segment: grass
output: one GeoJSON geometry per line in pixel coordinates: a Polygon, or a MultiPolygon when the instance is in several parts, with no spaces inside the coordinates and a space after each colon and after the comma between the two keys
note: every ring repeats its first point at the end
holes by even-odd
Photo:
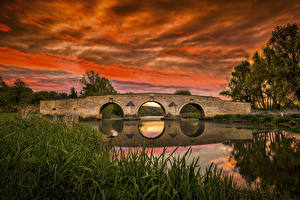
{"type": "Polygon", "coordinates": [[[199,119],[200,118],[200,114],[198,112],[194,113],[195,112],[190,112],[188,113],[181,113],[179,117],[182,118],[195,118],[199,119]]]}
{"type": "Polygon", "coordinates": [[[19,114],[17,113],[0,113],[0,122],[3,121],[5,121],[10,120],[10,121],[15,119],[19,117],[19,114]]]}
{"type": "Polygon", "coordinates": [[[206,170],[205,174],[200,174],[197,158],[189,166],[186,162],[186,157],[190,155],[188,151],[183,157],[165,156],[163,152],[158,158],[144,149],[138,152],[114,152],[108,147],[102,145],[101,134],[80,123],[73,126],[68,126],[60,119],[48,119],[34,116],[24,121],[16,116],[6,117],[3,113],[0,122],[0,199],[7,199],[273,199],[277,198],[276,194],[262,187],[254,189],[239,188],[233,181],[232,177],[226,176],[219,170],[212,166],[206,170]]]}
{"type": "Polygon", "coordinates": [[[279,127],[281,129],[298,133],[300,133],[300,114],[291,114],[280,116],[282,115],[262,114],[242,114],[244,115],[238,114],[227,114],[223,115],[217,115],[211,119],[218,121],[236,122],[247,123],[263,124],[263,126],[279,127]]]}
{"type": "Polygon", "coordinates": [[[229,120],[240,121],[259,122],[267,122],[278,123],[278,124],[282,123],[286,123],[292,121],[294,121],[300,123],[300,114],[293,114],[281,116],[280,115],[262,114],[242,114],[244,115],[238,114],[226,114],[224,115],[217,115],[212,119],[219,120],[229,120]]]}

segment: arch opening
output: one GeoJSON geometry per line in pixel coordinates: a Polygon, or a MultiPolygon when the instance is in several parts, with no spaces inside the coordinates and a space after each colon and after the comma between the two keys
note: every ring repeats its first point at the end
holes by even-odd
{"type": "Polygon", "coordinates": [[[115,103],[107,103],[103,105],[102,105],[99,111],[99,118],[102,119],[112,119],[123,118],[124,114],[123,110],[120,105],[119,105],[115,103]]]}
{"type": "Polygon", "coordinates": [[[190,103],[186,104],[181,108],[179,116],[181,118],[193,118],[200,119],[204,118],[204,111],[202,107],[198,104],[194,103],[190,103]]]}
{"type": "Polygon", "coordinates": [[[138,114],[137,115],[143,119],[160,119],[166,115],[166,113],[165,108],[158,102],[152,101],[148,101],[144,103],[143,103],[138,110],[138,114]]]}

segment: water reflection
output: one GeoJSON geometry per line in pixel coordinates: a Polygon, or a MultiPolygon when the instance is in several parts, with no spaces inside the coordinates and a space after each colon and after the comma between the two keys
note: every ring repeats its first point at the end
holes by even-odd
{"type": "Polygon", "coordinates": [[[183,119],[179,121],[165,121],[156,119],[152,120],[147,119],[138,121],[125,121],[117,119],[102,119],[99,123],[99,131],[106,135],[113,136],[121,134],[125,125],[125,134],[131,134],[132,138],[132,133],[136,133],[137,131],[141,134],[146,138],[152,139],[157,138],[163,134],[167,134],[173,138],[180,132],[189,137],[196,137],[202,134],[205,128],[205,122],[197,119],[183,119]],[[128,127],[132,127],[130,131],[128,131],[128,127]],[[167,133],[165,133],[165,129],[167,129],[167,133]],[[180,128],[180,130],[176,129],[180,128]],[[135,129],[137,130],[132,130],[135,129]]]}
{"type": "Polygon", "coordinates": [[[161,120],[159,121],[140,121],[138,125],[138,128],[141,134],[146,138],[152,138],[152,139],[160,137],[163,134],[165,127],[164,128],[165,124],[163,120],[162,122],[161,120]]]}
{"type": "Polygon", "coordinates": [[[114,136],[116,136],[120,134],[123,130],[123,124],[124,126],[123,120],[106,119],[102,119],[99,123],[99,131],[107,135],[114,136]]]}
{"type": "Polygon", "coordinates": [[[179,146],[174,155],[181,156],[191,147],[192,152],[187,162],[191,162],[193,158],[200,157],[199,162],[202,172],[213,162],[218,167],[223,169],[225,173],[231,174],[236,182],[240,185],[254,185],[259,182],[271,184],[273,188],[281,194],[287,191],[295,199],[300,196],[300,135],[289,133],[282,131],[253,131],[254,127],[251,129],[245,128],[244,125],[230,124],[218,124],[205,121],[197,120],[163,121],[130,121],[110,120],[106,121],[102,120],[100,128],[102,131],[111,136],[114,131],[118,132],[118,137],[108,137],[107,143],[116,146],[117,151],[121,147],[124,151],[135,150],[139,150],[144,145],[149,146],[153,149],[153,154],[159,156],[163,151],[163,147],[167,147],[166,156],[179,146]]]}
{"type": "Polygon", "coordinates": [[[202,134],[204,130],[204,121],[195,119],[181,119],[180,122],[180,127],[182,132],[186,135],[190,137],[196,137],[202,134]]]}
{"type": "Polygon", "coordinates": [[[250,130],[243,129],[239,129],[235,127],[228,127],[227,125],[215,124],[198,120],[188,120],[173,121],[151,120],[132,121],[112,120],[101,120],[99,128],[107,137],[109,142],[121,146],[133,147],[142,145],[159,146],[186,146],[204,144],[218,143],[236,139],[251,139],[252,135],[250,130]]]}
{"type": "Polygon", "coordinates": [[[283,131],[273,131],[271,132],[257,132],[253,134],[253,139],[249,141],[240,141],[230,142],[226,143],[233,148],[230,155],[230,159],[235,160],[235,168],[238,169],[241,175],[248,184],[254,183],[258,180],[263,183],[267,183],[273,185],[276,191],[280,193],[287,191],[291,193],[295,197],[300,196],[300,184],[299,180],[300,174],[300,139],[283,131]]]}

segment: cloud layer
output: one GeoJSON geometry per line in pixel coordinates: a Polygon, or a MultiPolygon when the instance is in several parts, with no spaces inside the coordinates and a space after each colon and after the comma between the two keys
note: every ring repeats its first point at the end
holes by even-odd
{"type": "Polygon", "coordinates": [[[200,1],[194,0],[184,1],[162,0],[155,1],[117,0],[100,1],[96,0],[66,0],[56,1],[42,0],[38,1],[32,0],[2,0],[0,6],[0,74],[6,80],[11,81],[16,78],[22,78],[35,90],[61,90],[65,91],[74,86],[80,89],[79,78],[87,70],[93,70],[110,79],[119,92],[173,92],[177,89],[189,89],[195,94],[217,96],[220,90],[225,87],[230,73],[234,65],[247,58],[256,50],[264,45],[269,38],[274,27],[290,23],[300,23],[300,4],[299,0],[283,1],[268,0],[264,1],[251,0],[247,1],[200,1]]]}

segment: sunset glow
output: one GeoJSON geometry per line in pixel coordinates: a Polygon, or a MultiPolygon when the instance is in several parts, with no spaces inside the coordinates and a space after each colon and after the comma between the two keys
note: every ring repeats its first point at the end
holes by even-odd
{"type": "Polygon", "coordinates": [[[132,92],[138,93],[143,92],[171,93],[179,89],[189,89],[192,94],[218,96],[219,92],[225,87],[233,67],[243,60],[249,60],[255,50],[263,47],[269,38],[275,26],[291,23],[300,23],[300,4],[298,0],[284,1],[223,1],[219,3],[212,1],[168,1],[151,1],[83,0],[39,1],[5,0],[0,2],[0,74],[7,83],[11,84],[16,78],[20,78],[36,91],[43,90],[51,90],[69,92],[70,88],[74,87],[80,90],[82,85],[78,82],[86,70],[93,70],[112,81],[113,86],[119,93],[132,92]]]}

